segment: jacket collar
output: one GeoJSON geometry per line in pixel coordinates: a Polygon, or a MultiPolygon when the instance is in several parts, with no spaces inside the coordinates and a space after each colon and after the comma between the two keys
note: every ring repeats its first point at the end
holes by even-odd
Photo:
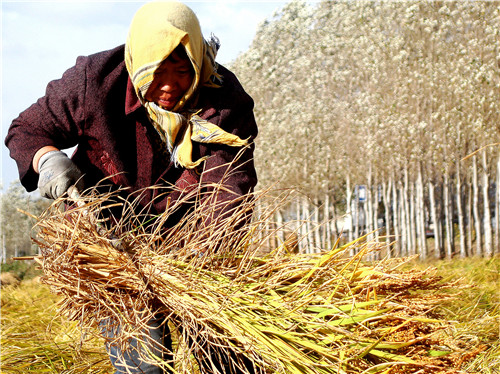
{"type": "Polygon", "coordinates": [[[126,93],[125,102],[125,114],[128,115],[132,113],[138,109],[142,107],[142,106],[135,92],[135,90],[131,81],[130,77],[128,77],[126,93]]]}

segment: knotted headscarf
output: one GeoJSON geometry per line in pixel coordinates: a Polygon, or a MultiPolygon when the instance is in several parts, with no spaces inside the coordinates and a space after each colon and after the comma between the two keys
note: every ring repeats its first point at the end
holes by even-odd
{"type": "Polygon", "coordinates": [[[150,120],[164,142],[176,166],[191,168],[198,166],[205,158],[192,161],[192,141],[207,143],[216,143],[234,146],[246,146],[247,141],[225,131],[216,125],[202,119],[193,108],[188,108],[186,103],[196,95],[199,86],[217,86],[216,81],[220,81],[215,60],[219,44],[214,36],[207,42],[203,37],[197,17],[190,8],[179,2],[158,2],[145,3],[135,14],[130,27],[125,49],[125,63],[136,93],[141,103],[147,110],[150,120]],[[193,67],[194,77],[191,86],[170,112],[151,102],[145,100],[146,93],[152,83],[155,71],[162,63],[179,45],[183,45],[193,67]]]}

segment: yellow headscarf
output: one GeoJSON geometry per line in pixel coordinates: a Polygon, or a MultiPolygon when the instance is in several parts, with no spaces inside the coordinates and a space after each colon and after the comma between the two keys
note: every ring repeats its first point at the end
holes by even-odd
{"type": "Polygon", "coordinates": [[[218,42],[214,37],[209,41],[204,40],[197,17],[190,8],[179,2],[158,2],[145,3],[136,13],[131,24],[125,48],[125,60],[127,69],[137,95],[142,105],[146,108],[151,121],[165,143],[176,166],[181,166],[187,168],[193,168],[200,164],[205,158],[192,162],[192,141],[225,144],[232,146],[246,146],[247,142],[196,115],[196,111],[184,107],[189,99],[193,98],[199,86],[218,86],[213,83],[214,78],[221,78],[217,75],[215,59],[218,47],[218,42]],[[194,69],[194,78],[191,86],[171,111],[166,110],[153,103],[145,100],[145,95],[153,80],[155,71],[168,56],[182,43],[194,69]]]}

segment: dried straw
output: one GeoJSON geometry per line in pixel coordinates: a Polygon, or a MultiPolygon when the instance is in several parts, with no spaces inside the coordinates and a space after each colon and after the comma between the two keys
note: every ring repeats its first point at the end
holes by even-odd
{"type": "Polygon", "coordinates": [[[41,249],[40,263],[44,272],[42,281],[63,297],[59,311],[86,327],[99,328],[103,322],[121,327],[112,342],[126,349],[132,336],[143,343],[143,360],[155,362],[177,373],[194,373],[196,364],[192,357],[217,361],[215,353],[232,357],[233,367],[249,373],[248,359],[254,363],[259,373],[311,373],[440,372],[449,364],[448,357],[454,353],[440,347],[435,333],[449,324],[433,315],[433,307],[444,297],[439,291],[446,287],[431,271],[399,271],[406,260],[386,260],[371,264],[364,264],[362,258],[373,245],[361,238],[345,246],[312,255],[290,255],[283,244],[264,256],[260,254],[268,241],[262,228],[277,207],[290,199],[287,192],[275,198],[268,190],[241,199],[239,206],[219,220],[212,219],[221,207],[211,202],[223,186],[207,188],[205,193],[187,191],[162,214],[151,219],[143,210],[138,214],[138,201],[121,200],[118,193],[94,195],[90,192],[80,199],[80,206],[61,213],[59,200],[39,218],[37,242],[41,249]],[[177,340],[170,359],[160,360],[151,353],[151,344],[144,333],[150,320],[159,313],[166,316],[177,340]],[[100,212],[112,206],[123,211],[123,218],[108,230],[106,222],[99,221],[100,212]],[[164,223],[187,202],[194,206],[174,227],[165,230],[164,223]],[[266,200],[269,208],[260,214],[260,219],[241,225],[248,217],[256,200],[266,200]],[[357,256],[346,256],[355,247],[357,256]],[[432,351],[449,355],[428,355],[432,351]]]}

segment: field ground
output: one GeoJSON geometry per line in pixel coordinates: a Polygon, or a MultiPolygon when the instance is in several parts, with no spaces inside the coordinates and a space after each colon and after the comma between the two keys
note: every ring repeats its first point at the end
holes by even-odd
{"type": "MultiPolygon", "coordinates": [[[[1,294],[1,373],[111,373],[112,369],[110,365],[101,340],[81,333],[76,324],[65,321],[56,315],[56,304],[58,297],[51,293],[47,287],[39,283],[36,273],[29,269],[23,269],[21,275],[26,277],[19,285],[3,286],[1,294]]],[[[458,295],[453,301],[442,304],[437,311],[444,319],[455,322],[444,333],[451,337],[450,341],[461,341],[466,346],[474,347],[469,356],[465,355],[461,364],[458,372],[496,374],[500,373],[500,302],[499,287],[500,257],[490,259],[460,259],[422,263],[416,262],[406,265],[421,268],[432,266],[436,268],[445,281],[456,281],[456,287],[450,288],[448,292],[458,295]]]]}
{"type": "MultiPolygon", "coordinates": [[[[452,288],[447,291],[456,295],[455,299],[440,306],[438,311],[446,320],[455,321],[452,328],[445,332],[454,338],[475,346],[477,350],[482,351],[473,360],[461,367],[464,373],[481,373],[496,374],[500,373],[500,258],[496,257],[491,259],[475,258],[444,260],[423,263],[416,262],[409,265],[423,268],[430,266],[436,267],[439,275],[443,277],[443,281],[457,282],[457,288],[452,288]]],[[[465,356],[464,362],[469,359],[465,356]]]]}

